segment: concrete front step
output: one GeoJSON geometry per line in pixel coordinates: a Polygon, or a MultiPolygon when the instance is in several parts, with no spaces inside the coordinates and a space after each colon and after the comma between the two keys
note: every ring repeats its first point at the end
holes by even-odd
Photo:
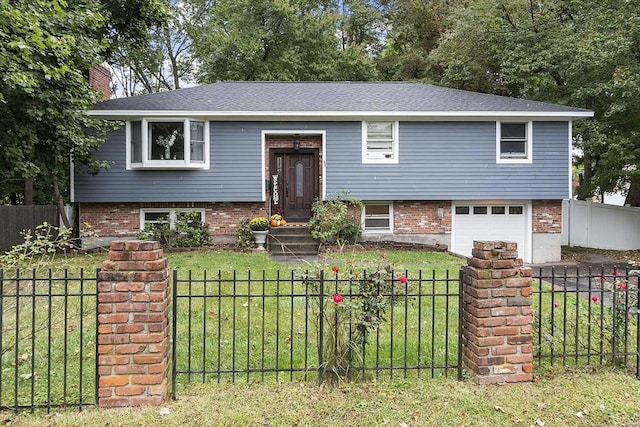
{"type": "Polygon", "coordinates": [[[311,235],[309,228],[305,226],[285,226],[283,227],[274,227],[270,229],[269,236],[269,249],[272,254],[295,255],[314,255],[318,253],[319,243],[311,235]]]}

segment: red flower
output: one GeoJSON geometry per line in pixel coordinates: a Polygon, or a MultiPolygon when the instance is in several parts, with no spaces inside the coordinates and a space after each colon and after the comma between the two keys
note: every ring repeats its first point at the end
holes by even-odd
{"type": "Polygon", "coordinates": [[[596,296],[594,296],[590,299],[595,303],[597,303],[598,299],[598,297],[596,296]]]}
{"type": "Polygon", "coordinates": [[[387,255],[385,252],[382,252],[381,251],[380,256],[382,259],[386,259],[387,255]]]}
{"type": "Polygon", "coordinates": [[[332,266],[331,270],[333,271],[331,272],[337,273],[339,270],[338,266],[332,266]]]}
{"type": "Polygon", "coordinates": [[[398,280],[400,283],[405,284],[409,281],[408,280],[406,276],[403,275],[399,277],[398,280]]]}
{"type": "Polygon", "coordinates": [[[337,293],[333,295],[333,301],[335,304],[339,304],[342,303],[343,300],[343,296],[341,294],[337,293]]]}
{"type": "Polygon", "coordinates": [[[618,286],[620,290],[626,291],[628,288],[628,287],[625,283],[621,282],[619,284],[618,282],[618,286]]]}
{"type": "Polygon", "coordinates": [[[554,302],[554,307],[557,308],[558,308],[560,304],[556,302],[555,304],[554,302]]]}

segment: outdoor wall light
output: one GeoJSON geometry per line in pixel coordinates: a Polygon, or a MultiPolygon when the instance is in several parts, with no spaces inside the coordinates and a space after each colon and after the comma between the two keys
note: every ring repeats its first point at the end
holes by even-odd
{"type": "Polygon", "coordinates": [[[444,216],[444,209],[443,207],[439,207],[438,206],[437,211],[438,218],[443,218],[444,216]]]}
{"type": "Polygon", "coordinates": [[[299,151],[300,149],[300,139],[298,134],[295,134],[294,137],[293,147],[294,151],[299,151]]]}

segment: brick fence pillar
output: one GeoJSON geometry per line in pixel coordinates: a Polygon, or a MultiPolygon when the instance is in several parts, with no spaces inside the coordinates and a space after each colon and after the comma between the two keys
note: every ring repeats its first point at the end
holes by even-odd
{"type": "Polygon", "coordinates": [[[472,257],[468,258],[468,265],[464,268],[463,287],[463,360],[465,365],[475,376],[478,383],[507,383],[532,381],[533,344],[532,273],[531,268],[523,266],[523,261],[517,257],[517,243],[508,242],[474,241],[472,257]]]}
{"type": "Polygon", "coordinates": [[[110,244],[109,259],[103,262],[98,278],[98,403],[100,407],[158,405],[166,400],[168,387],[169,349],[169,308],[170,304],[168,263],[158,242],[140,241],[115,241],[110,244]]]}

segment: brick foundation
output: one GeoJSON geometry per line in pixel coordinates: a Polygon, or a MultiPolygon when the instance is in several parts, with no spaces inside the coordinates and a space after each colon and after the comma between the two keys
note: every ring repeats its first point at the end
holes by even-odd
{"type": "Polygon", "coordinates": [[[159,405],[167,399],[169,359],[169,313],[170,301],[168,265],[158,242],[136,241],[116,241],[111,243],[108,261],[104,261],[98,279],[98,403],[100,407],[114,407],[148,405],[159,405]]]}
{"type": "Polygon", "coordinates": [[[209,231],[212,236],[234,236],[236,229],[242,220],[255,216],[267,216],[267,204],[262,202],[250,203],[236,202],[238,203],[81,203],[80,208],[80,224],[90,224],[89,231],[100,237],[133,237],[140,231],[140,208],[160,208],[185,210],[194,209],[205,209],[205,220],[209,225],[209,231]]]}
{"type": "Polygon", "coordinates": [[[530,267],[523,267],[522,259],[517,258],[517,244],[508,242],[497,242],[475,241],[472,256],[464,270],[463,287],[463,362],[481,384],[498,383],[532,382],[533,342],[532,271],[530,267]]]}
{"type": "Polygon", "coordinates": [[[532,225],[533,233],[540,233],[557,234],[562,233],[562,200],[533,200],[533,206],[532,225]]]}
{"type": "Polygon", "coordinates": [[[394,233],[403,234],[451,234],[451,202],[447,201],[399,201],[393,203],[394,221],[394,233]],[[438,213],[438,208],[442,208],[443,216],[439,218],[438,213]]]}

